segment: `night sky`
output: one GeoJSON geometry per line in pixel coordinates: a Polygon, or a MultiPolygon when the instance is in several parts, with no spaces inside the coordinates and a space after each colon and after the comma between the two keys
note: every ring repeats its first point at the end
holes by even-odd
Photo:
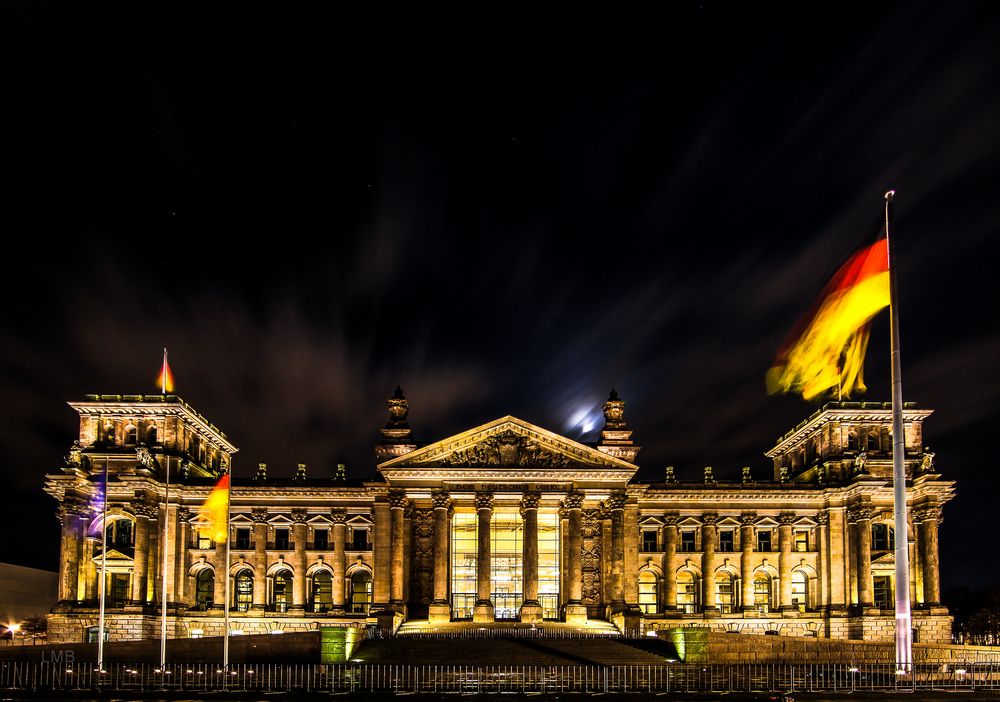
{"type": "MultiPolygon", "coordinates": [[[[249,475],[263,459],[271,475],[290,476],[300,460],[318,477],[345,461],[351,477],[375,476],[372,448],[394,386],[403,385],[417,441],[430,442],[508,413],[585,442],[597,438],[602,400],[616,386],[642,452],[640,478],[658,479],[671,463],[681,479],[699,479],[706,464],[727,480],[748,464],[760,478],[771,474],[762,452],[817,405],[764,393],[764,374],[782,341],[841,262],[876,233],[885,189],[895,189],[905,399],[936,410],[924,429],[944,477],[958,480],[958,497],[946,509],[941,538],[944,586],[1000,581],[1000,562],[987,556],[995,529],[996,433],[1000,425],[1000,335],[995,284],[1000,237],[1000,7],[993,3],[874,3],[821,11],[812,3],[706,3],[672,3],[668,15],[572,16],[552,24],[507,7],[508,16],[393,16],[387,6],[366,17],[300,12],[163,8],[143,17],[29,3],[4,6],[0,27],[3,301],[0,352],[0,429],[6,533],[0,560],[55,569],[59,553],[55,503],[42,492],[43,475],[59,466],[78,428],[67,402],[89,393],[153,393],[163,347],[168,346],[178,394],[222,428],[238,446],[235,474],[249,475]]],[[[866,373],[869,400],[889,399],[888,313],[875,320],[866,373]]]]}

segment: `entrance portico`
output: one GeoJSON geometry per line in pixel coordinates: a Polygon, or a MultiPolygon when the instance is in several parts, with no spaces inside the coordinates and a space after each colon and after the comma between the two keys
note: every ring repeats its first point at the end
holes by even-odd
{"type": "MultiPolygon", "coordinates": [[[[391,521],[388,567],[390,601],[374,604],[412,617],[425,610],[431,622],[469,620],[480,623],[507,620],[526,622],[561,619],[577,625],[626,604],[621,575],[625,572],[624,548],[614,549],[614,535],[622,542],[622,512],[628,500],[627,485],[638,467],[621,456],[633,458],[638,449],[632,447],[627,430],[616,431],[615,444],[593,448],[508,416],[419,449],[396,426],[381,450],[391,457],[377,467],[390,486],[388,496],[391,521]],[[600,524],[585,540],[584,519],[600,524]],[[412,526],[411,544],[407,546],[407,520],[412,526]],[[604,530],[609,532],[609,544],[602,544],[604,530]]],[[[376,580],[380,556],[376,553],[376,580]]]]}

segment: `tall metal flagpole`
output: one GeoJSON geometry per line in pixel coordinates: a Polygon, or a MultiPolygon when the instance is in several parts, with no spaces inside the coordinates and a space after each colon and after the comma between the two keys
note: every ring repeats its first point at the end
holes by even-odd
{"type": "MultiPolygon", "coordinates": [[[[169,500],[170,478],[170,462],[169,457],[163,457],[166,459],[165,492],[162,543],[161,618],[161,631],[160,664],[162,672],[166,662],[167,620],[167,573],[168,569],[167,548],[169,528],[169,500]]],[[[161,393],[166,396],[167,368],[167,349],[163,348],[163,363],[161,374],[161,393]]]]}
{"type": "Polygon", "coordinates": [[[169,500],[170,478],[170,460],[165,455],[166,463],[166,477],[162,542],[162,550],[161,623],[160,668],[163,672],[166,662],[167,622],[167,591],[168,553],[167,548],[169,528],[169,500]]]}
{"type": "Polygon", "coordinates": [[[231,464],[227,471],[229,475],[229,482],[227,492],[227,502],[225,532],[226,543],[225,554],[225,563],[222,575],[225,579],[224,628],[223,653],[223,668],[228,671],[229,659],[230,617],[230,579],[229,575],[230,559],[230,526],[231,494],[233,489],[232,476],[232,469],[231,464]]]}
{"type": "Polygon", "coordinates": [[[885,223],[889,266],[892,388],[893,476],[894,499],[895,549],[895,617],[896,625],[895,640],[897,673],[909,673],[912,662],[912,637],[910,599],[910,580],[908,550],[905,460],[905,441],[903,421],[903,401],[901,373],[898,294],[896,272],[895,249],[891,235],[894,226],[893,211],[894,191],[890,190],[885,195],[885,223]]]}
{"type": "Polygon", "coordinates": [[[99,613],[97,667],[99,674],[104,672],[104,647],[105,613],[106,607],[105,603],[106,577],[107,529],[108,476],[108,457],[105,461],[103,479],[104,483],[103,487],[102,514],[102,541],[101,574],[99,585],[99,613]]]}

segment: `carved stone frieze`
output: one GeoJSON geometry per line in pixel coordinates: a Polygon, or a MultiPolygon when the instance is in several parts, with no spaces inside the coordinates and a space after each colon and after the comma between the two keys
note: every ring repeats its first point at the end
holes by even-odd
{"type": "Polygon", "coordinates": [[[514,431],[507,431],[486,437],[472,446],[452,452],[424,465],[454,466],[503,466],[516,467],[520,466],[543,467],[568,467],[578,463],[573,458],[558,452],[514,431]]]}

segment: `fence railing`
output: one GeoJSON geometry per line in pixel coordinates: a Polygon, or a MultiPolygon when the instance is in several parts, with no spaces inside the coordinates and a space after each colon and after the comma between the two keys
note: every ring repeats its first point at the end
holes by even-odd
{"type": "Polygon", "coordinates": [[[319,665],[241,664],[224,669],[218,665],[169,664],[161,670],[156,664],[108,665],[102,673],[92,663],[0,662],[0,689],[31,691],[88,690],[127,691],[259,691],[441,693],[446,692],[520,693],[753,692],[831,692],[903,690],[955,690],[1000,689],[1000,664],[917,664],[901,675],[893,664],[728,665],[530,666],[319,665]]]}

